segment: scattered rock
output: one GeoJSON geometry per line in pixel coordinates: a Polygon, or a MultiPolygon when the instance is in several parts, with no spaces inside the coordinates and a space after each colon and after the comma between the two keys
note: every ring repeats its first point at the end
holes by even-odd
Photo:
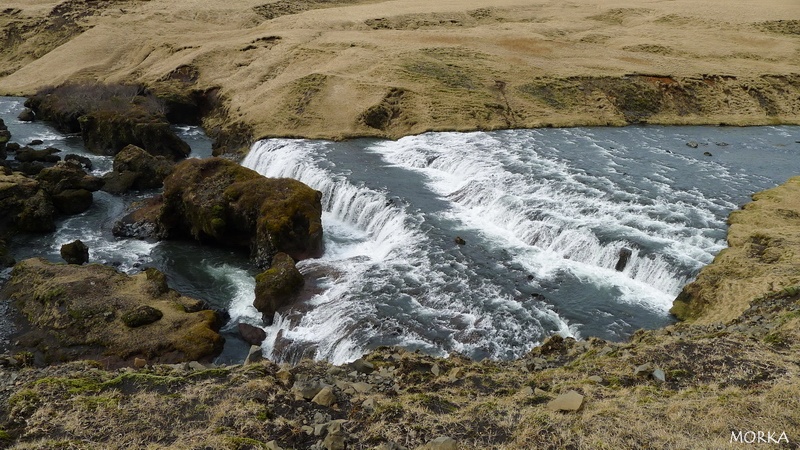
{"type": "Polygon", "coordinates": [[[127,145],[114,158],[113,171],[104,176],[105,184],[104,190],[113,194],[121,194],[130,190],[138,190],[153,189],[161,187],[165,178],[169,175],[174,166],[173,162],[162,156],[153,156],[141,148],[134,145],[127,145]]]}
{"type": "Polygon", "coordinates": [[[337,431],[335,432],[329,432],[323,441],[323,447],[328,450],[342,450],[346,449],[346,434],[342,431],[337,431]]]}
{"type": "Polygon", "coordinates": [[[440,373],[440,368],[438,364],[433,364],[433,366],[431,368],[431,372],[433,375],[438,377],[440,373]]]}
{"type": "Polygon", "coordinates": [[[75,154],[68,154],[64,157],[64,161],[73,162],[78,164],[85,170],[92,170],[93,164],[91,160],[87,157],[75,154]]]}
{"type": "Polygon", "coordinates": [[[75,240],[75,241],[61,246],[60,251],[61,257],[69,264],[75,264],[79,265],[88,263],[89,259],[89,248],[80,240],[75,240]]]}
{"type": "Polygon", "coordinates": [[[451,438],[446,436],[442,436],[434,439],[426,444],[419,449],[424,450],[458,450],[458,445],[457,441],[451,438]]]}
{"type": "Polygon", "coordinates": [[[303,276],[296,267],[293,259],[285,253],[278,253],[274,257],[270,268],[256,276],[255,298],[253,304],[256,309],[261,312],[264,322],[268,325],[272,324],[274,315],[279,308],[289,305],[296,299],[304,284],[303,276]]]}
{"type": "Polygon", "coordinates": [[[275,378],[284,386],[291,386],[294,382],[294,376],[290,370],[283,368],[275,374],[275,378]]]}
{"type": "Polygon", "coordinates": [[[636,367],[634,371],[634,376],[648,376],[651,374],[652,370],[652,366],[650,363],[646,363],[636,367]]]}
{"type": "Polygon", "coordinates": [[[534,391],[532,387],[528,386],[526,386],[520,390],[520,394],[527,397],[533,395],[534,391]]]}
{"type": "Polygon", "coordinates": [[[360,358],[349,364],[349,367],[359,373],[370,374],[374,372],[375,368],[373,364],[367,361],[362,358],[360,358]]]}
{"type": "Polygon", "coordinates": [[[135,358],[134,361],[134,367],[138,369],[140,369],[146,367],[147,363],[147,360],[142,358],[135,358]]]}
{"type": "Polygon", "coordinates": [[[22,112],[20,112],[18,116],[18,120],[26,122],[30,122],[35,120],[35,115],[34,111],[29,108],[25,108],[22,112]]]}
{"type": "Polygon", "coordinates": [[[246,323],[239,323],[237,327],[239,333],[243,340],[248,343],[252,345],[260,346],[262,342],[266,339],[266,332],[262,329],[251,325],[246,323]]]}
{"type": "Polygon", "coordinates": [[[716,142],[715,145],[722,147],[730,145],[728,143],[724,142],[716,142]]]}
{"type": "Polygon", "coordinates": [[[31,140],[27,145],[32,146],[38,146],[43,144],[44,142],[43,140],[37,139],[33,139],[35,140],[31,140]]]}
{"type": "Polygon", "coordinates": [[[462,238],[459,236],[457,236],[454,240],[455,243],[462,246],[466,244],[466,241],[462,238]]]}
{"type": "Polygon", "coordinates": [[[312,399],[311,401],[321,406],[328,407],[332,406],[336,401],[336,397],[333,391],[330,387],[325,387],[318,392],[312,399]]]}
{"type": "MultiPolygon", "coordinates": [[[[15,142],[9,142],[6,146],[6,150],[9,152],[17,152],[21,148],[20,144],[19,144],[15,142]]],[[[2,142],[2,137],[0,137],[0,142],[2,142]]]]}
{"type": "Polygon", "coordinates": [[[262,348],[258,345],[251,345],[251,346],[245,359],[244,363],[247,364],[258,362],[263,360],[263,353],[262,348]]]}
{"type": "Polygon", "coordinates": [[[373,385],[363,382],[355,382],[357,383],[352,383],[351,386],[357,393],[362,394],[366,394],[372,391],[373,389],[373,385]]]}
{"type": "Polygon", "coordinates": [[[666,380],[665,372],[662,369],[658,368],[659,369],[655,369],[652,373],[652,377],[657,381],[661,382],[665,382],[666,380]]]}
{"type": "Polygon", "coordinates": [[[376,402],[374,398],[370,397],[363,402],[362,405],[363,408],[369,410],[374,410],[376,407],[376,402]]]}
{"type": "Polygon", "coordinates": [[[283,448],[279,446],[276,440],[273,440],[266,443],[265,446],[267,450],[283,450],[283,448]]]}
{"type": "Polygon", "coordinates": [[[593,376],[588,377],[588,380],[594,383],[595,383],[599,384],[603,382],[603,378],[599,376],[595,375],[593,376]]]}
{"type": "Polygon", "coordinates": [[[323,388],[318,382],[314,382],[299,380],[294,382],[292,387],[292,391],[294,391],[298,399],[312,400],[323,388]]]}
{"type": "Polygon", "coordinates": [[[618,260],[615,266],[615,270],[620,272],[624,270],[627,265],[632,254],[632,250],[626,247],[620,249],[618,256],[618,260]]]}
{"type": "Polygon", "coordinates": [[[698,144],[699,145],[696,141],[690,141],[686,143],[687,146],[691,148],[698,148],[698,144]]]}
{"type": "Polygon", "coordinates": [[[121,319],[126,326],[133,328],[139,327],[153,323],[159,320],[163,317],[163,313],[159,310],[150,306],[142,305],[126,313],[122,314],[121,319]]]}
{"type": "Polygon", "coordinates": [[[55,154],[60,152],[60,150],[50,147],[44,149],[38,150],[25,146],[16,151],[15,160],[21,163],[31,162],[55,163],[61,160],[61,158],[55,154]]]}
{"type": "Polygon", "coordinates": [[[706,156],[710,157],[713,156],[710,152],[706,151],[702,154],[705,156],[706,156]]]}
{"type": "Polygon", "coordinates": [[[547,403],[547,408],[553,411],[577,411],[583,406],[584,396],[573,390],[571,390],[566,393],[560,395],[547,403]]]}

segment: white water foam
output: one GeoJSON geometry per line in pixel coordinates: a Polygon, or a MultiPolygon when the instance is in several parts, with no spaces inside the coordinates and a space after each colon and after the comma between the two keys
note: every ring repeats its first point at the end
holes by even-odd
{"type": "Polygon", "coordinates": [[[324,142],[275,139],[256,143],[242,164],[266,176],[295,178],[322,192],[327,253],[320,259],[301,262],[298,266],[303,273],[332,273],[319,282],[323,290],[307,302],[308,310],[293,316],[276,315],[273,325],[266,328],[268,337],[264,344],[265,356],[278,360],[286,358],[286,342],[313,348],[313,357],[341,363],[356,359],[370,346],[373,338],[380,337],[408,348],[419,348],[428,353],[444,355],[452,351],[471,353],[481,350],[491,357],[519,356],[538,343],[527,338],[533,331],[527,327],[545,328],[544,323],[556,322],[559,333],[573,336],[576,331],[551,310],[544,307],[526,311],[518,301],[499,294],[490,282],[470,283],[467,267],[448,267],[449,274],[434,266],[426,254],[433,249],[428,236],[417,227],[423,220],[389,199],[385,193],[353,184],[324,157],[329,144],[324,142]],[[476,290],[478,301],[468,305],[462,297],[471,290],[476,290]],[[401,328],[395,341],[385,336],[395,327],[401,328]],[[503,320],[504,316],[514,316],[513,320],[503,320]]]}
{"type": "MultiPolygon", "coordinates": [[[[452,216],[468,226],[502,240],[522,256],[519,260],[539,278],[546,278],[562,270],[595,283],[616,285],[622,289],[622,301],[646,304],[665,312],[690,275],[675,270],[686,266],[696,268],[709,261],[724,244],[686,226],[682,218],[689,208],[680,202],[665,201],[672,193],[668,185],[662,184],[663,194],[654,200],[623,192],[603,175],[588,175],[571,167],[565,162],[539,156],[529,147],[499,141],[486,133],[439,133],[408,137],[392,142],[382,142],[369,148],[390,163],[424,173],[432,190],[453,203],[452,216]],[[614,271],[622,247],[632,249],[630,261],[621,273],[614,271]],[[661,248],[658,254],[645,254],[639,245],[661,248]],[[600,237],[613,234],[614,238],[600,237]]],[[[692,213],[701,215],[715,226],[720,226],[713,213],[693,208],[692,213]]]]}

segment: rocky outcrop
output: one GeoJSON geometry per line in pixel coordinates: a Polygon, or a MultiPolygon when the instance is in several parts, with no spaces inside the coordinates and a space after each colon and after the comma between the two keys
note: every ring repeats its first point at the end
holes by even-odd
{"type": "Polygon", "coordinates": [[[122,237],[127,237],[139,239],[159,239],[163,238],[165,234],[159,222],[161,211],[163,204],[163,197],[159,195],[133,204],[134,209],[114,224],[112,232],[115,236],[122,237]]]}
{"type": "Polygon", "coordinates": [[[9,281],[0,293],[0,299],[10,299],[14,308],[25,317],[27,323],[20,327],[24,331],[17,337],[19,350],[32,352],[38,362],[52,362],[91,358],[101,360],[113,365],[131,362],[137,357],[154,362],[172,362],[198,360],[212,356],[220,351],[223,341],[218,332],[219,322],[217,313],[210,310],[187,313],[198,301],[164,288],[156,278],[147,273],[130,276],[119,272],[111,267],[93,264],[80,266],[74,265],[53,264],[41,259],[29,259],[16,264],[9,281]]]}
{"type": "Polygon", "coordinates": [[[89,248],[80,240],[76,240],[70,243],[62,245],[60,249],[60,256],[69,264],[83,265],[89,261],[89,248]]]}
{"type": "Polygon", "coordinates": [[[103,177],[105,184],[103,190],[113,194],[121,194],[130,190],[142,190],[159,188],[163,185],[163,181],[173,168],[174,163],[162,156],[153,156],[139,147],[129,144],[114,157],[113,171],[103,177]]]}
{"type": "Polygon", "coordinates": [[[674,302],[671,313],[682,320],[693,320],[701,323],[726,322],[740,315],[756,298],[798,285],[800,278],[800,206],[800,177],[794,177],[782,185],[753,195],[753,201],[729,216],[728,248],[721,251],[710,264],[702,269],[693,283],[687,284],[674,302]]]}
{"type": "Polygon", "coordinates": [[[30,108],[26,108],[21,112],[20,112],[18,116],[18,120],[26,122],[31,122],[35,120],[35,113],[30,108]]]}
{"type": "Polygon", "coordinates": [[[0,175],[0,234],[4,231],[9,232],[21,231],[30,232],[49,232],[55,229],[54,217],[55,211],[49,196],[40,187],[40,183],[19,173],[14,173],[10,175],[0,175]]]}
{"type": "Polygon", "coordinates": [[[272,324],[274,313],[279,309],[290,304],[296,299],[304,284],[304,278],[297,268],[292,258],[284,253],[278,253],[274,257],[270,268],[256,276],[255,298],[253,304],[256,309],[261,312],[264,322],[268,325],[272,324]]]}
{"type": "Polygon", "coordinates": [[[43,149],[37,150],[27,146],[18,149],[14,158],[21,163],[32,162],[55,163],[61,160],[61,158],[55,154],[61,152],[58,149],[50,147],[43,149]]]}
{"type": "Polygon", "coordinates": [[[191,152],[188,144],[182,141],[170,128],[164,105],[144,88],[136,85],[102,84],[70,84],[52,88],[42,89],[25,102],[35,113],[38,118],[51,121],[62,131],[70,133],[80,132],[88,150],[101,155],[114,155],[128,145],[137,145],[153,155],[159,155],[175,161],[186,156],[191,152]]]}
{"type": "Polygon", "coordinates": [[[80,213],[90,209],[93,199],[92,192],[99,190],[103,184],[103,180],[88,174],[79,165],[73,162],[61,162],[52,167],[45,168],[36,176],[42,187],[52,199],[53,204],[59,212],[67,215],[80,213]]]}
{"type": "Polygon", "coordinates": [[[164,182],[163,203],[158,222],[168,237],[189,237],[202,242],[210,242],[248,250],[259,267],[269,267],[273,256],[279,252],[286,253],[296,260],[319,255],[322,250],[321,193],[296,180],[267,178],[234,162],[220,158],[192,159],[181,162],[164,182]]]}
{"type": "Polygon", "coordinates": [[[241,338],[246,342],[252,345],[260,346],[262,342],[266,339],[266,333],[263,329],[250,325],[246,323],[240,323],[237,325],[237,329],[241,338]]]}
{"type": "Polygon", "coordinates": [[[7,152],[6,147],[11,137],[11,135],[7,128],[7,127],[2,119],[0,119],[0,161],[4,161],[7,156],[7,152]]]}

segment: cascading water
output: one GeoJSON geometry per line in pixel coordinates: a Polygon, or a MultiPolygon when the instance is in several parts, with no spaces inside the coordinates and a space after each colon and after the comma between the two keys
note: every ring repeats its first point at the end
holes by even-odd
{"type": "MultiPolygon", "coordinates": [[[[720,128],[716,127],[631,127],[522,130],[482,133],[431,133],[393,141],[361,140],[338,142],[276,139],[257,142],[243,164],[267,176],[296,178],[323,192],[325,251],[323,257],[298,263],[307,281],[302,301],[279,312],[273,325],[266,328],[265,355],[278,361],[295,361],[303,355],[342,364],[379,345],[396,345],[441,355],[458,351],[474,358],[508,358],[519,357],[551,333],[621,339],[641,327],[655,328],[671,322],[666,310],[682,286],[725,245],[725,220],[729,212],[748,200],[749,195],[800,173],[799,127],[720,128]],[[622,248],[630,249],[630,259],[622,271],[614,270],[622,248]],[[457,235],[467,241],[464,246],[453,242],[457,235]],[[684,145],[697,140],[699,149],[684,145]]],[[[55,235],[14,237],[16,259],[40,255],[59,262],[59,245],[77,238],[89,242],[91,261],[111,264],[132,273],[152,264],[166,273],[172,288],[227,310],[233,319],[224,331],[228,342],[219,362],[239,362],[248,347],[236,338],[236,323],[244,322],[263,327],[259,313],[252,307],[255,269],[242,254],[189,242],[150,243],[113,237],[110,227],[133,198],[96,193],[94,207],[85,213],[60,220],[55,235]]],[[[34,140],[92,158],[97,175],[110,169],[110,158],[85,154],[79,137],[65,136],[42,123],[24,124],[15,120],[23,99],[0,99],[0,115],[12,129],[13,139],[23,143],[34,140]]],[[[210,154],[210,143],[196,127],[175,127],[201,156],[210,154]]],[[[7,327],[0,309],[0,332],[7,327]]]]}
{"type": "Polygon", "coordinates": [[[488,133],[433,133],[390,141],[358,140],[345,143],[278,139],[256,142],[243,164],[267,176],[296,178],[323,192],[326,253],[321,259],[301,262],[299,266],[309,279],[323,275],[307,303],[280,316],[270,328],[266,354],[277,359],[293,359],[302,355],[342,362],[356,357],[366,349],[379,345],[401,345],[434,353],[462,352],[472,357],[510,358],[522,355],[549,333],[594,335],[612,339],[622,338],[636,329],[669,323],[667,312],[676,294],[725,244],[725,217],[753,191],[774,185],[796,172],[797,151],[769,141],[785,142],[791,127],[770,128],[764,135],[743,134],[736,129],[702,128],[718,157],[713,158],[686,146],[698,128],[635,127],[618,129],[529,130],[488,133]],[[788,164],[781,173],[772,165],[759,167],[760,157],[742,158],[743,147],[768,146],[771,160],[788,164]],[[623,271],[615,270],[623,247],[631,251],[623,271]],[[452,241],[458,235],[468,242],[463,248],[452,241]]]}

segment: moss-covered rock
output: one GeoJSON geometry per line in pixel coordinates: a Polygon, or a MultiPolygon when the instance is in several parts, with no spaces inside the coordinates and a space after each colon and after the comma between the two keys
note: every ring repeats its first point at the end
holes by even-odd
{"type": "Polygon", "coordinates": [[[319,255],[322,249],[321,193],[296,180],[288,179],[270,179],[228,160],[220,158],[186,160],[180,163],[164,182],[163,207],[158,221],[169,237],[187,236],[203,242],[212,242],[249,250],[252,257],[260,267],[268,267],[275,253],[284,252],[297,260],[319,255]]]}
{"type": "Polygon", "coordinates": [[[6,241],[0,237],[0,268],[3,268],[12,266],[15,264],[15,260],[11,254],[7,247],[6,241]]]}
{"type": "Polygon", "coordinates": [[[42,187],[51,197],[54,205],[58,211],[64,214],[76,214],[88,210],[93,200],[92,192],[99,190],[103,183],[102,179],[89,175],[81,168],[80,164],[72,161],[66,161],[44,169],[36,176],[42,187]]]}
{"type": "Polygon", "coordinates": [[[40,188],[40,184],[37,180],[26,177],[18,172],[10,175],[0,175],[0,232],[49,232],[55,229],[54,219],[55,215],[55,210],[48,194],[40,188]]]}
{"type": "Polygon", "coordinates": [[[256,276],[255,298],[253,304],[255,308],[261,312],[264,322],[269,325],[273,322],[274,313],[280,308],[290,304],[296,299],[304,284],[303,276],[296,267],[293,259],[285,253],[278,253],[274,257],[270,268],[256,276]]]}
{"type": "Polygon", "coordinates": [[[60,249],[60,256],[69,264],[75,264],[79,265],[87,263],[89,260],[89,248],[80,240],[74,240],[76,241],[62,245],[60,249]]]}
{"type": "Polygon", "coordinates": [[[190,152],[190,146],[180,139],[170,128],[169,123],[164,120],[158,120],[147,118],[142,118],[123,113],[98,112],[81,116],[79,122],[81,126],[81,132],[86,148],[94,153],[106,155],[114,155],[129,145],[136,145],[145,149],[151,154],[165,157],[174,160],[186,157],[190,152]]]}
{"type": "Polygon", "coordinates": [[[53,122],[62,131],[70,133],[80,132],[89,151],[105,155],[114,155],[129,144],[137,145],[153,155],[161,155],[173,160],[185,157],[190,151],[189,145],[179,139],[170,128],[166,115],[166,106],[145,88],[137,85],[107,84],[93,84],[83,83],[44,88],[28,99],[26,106],[30,107],[39,118],[53,122]]]}
{"type": "Polygon", "coordinates": [[[160,156],[153,156],[141,148],[133,145],[128,145],[114,157],[113,171],[104,176],[105,183],[104,190],[113,194],[120,194],[132,189],[136,190],[153,189],[161,187],[164,179],[171,171],[174,165],[172,161],[160,156]]]}
{"type": "Polygon", "coordinates": [[[36,357],[37,362],[52,362],[81,359],[101,359],[113,365],[131,363],[137,357],[154,362],[173,362],[199,360],[213,356],[221,350],[223,340],[217,332],[220,324],[218,314],[210,309],[187,313],[199,301],[184,297],[172,290],[162,291],[153,287],[153,279],[145,273],[129,276],[110,267],[94,264],[80,266],[49,263],[42,259],[30,259],[18,263],[13,269],[11,278],[0,293],[0,298],[11,300],[13,307],[27,319],[28,324],[21,324],[19,328],[26,331],[15,338],[19,343],[18,351],[31,351],[36,357]],[[160,318],[151,320],[160,314],[160,318]]]}

